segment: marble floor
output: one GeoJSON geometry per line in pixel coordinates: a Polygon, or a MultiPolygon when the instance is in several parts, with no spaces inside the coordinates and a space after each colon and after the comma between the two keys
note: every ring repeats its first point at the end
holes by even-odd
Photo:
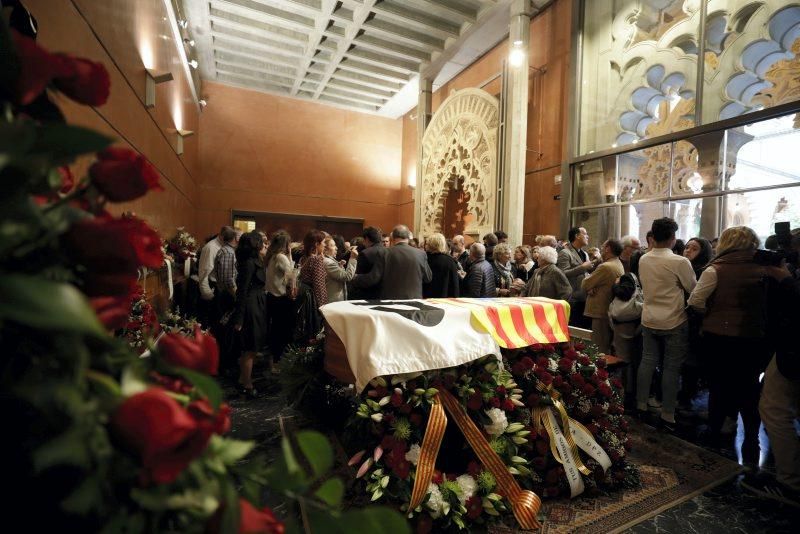
{"type": "MultiPolygon", "coordinates": [[[[762,533],[800,533],[800,509],[790,507],[768,499],[760,498],[739,487],[738,480],[732,480],[691,499],[629,529],[629,533],[685,534],[690,533],[705,534],[762,533]]],[[[284,405],[278,382],[273,377],[259,378],[256,384],[261,396],[253,400],[242,400],[238,396],[232,382],[223,381],[232,411],[232,438],[257,440],[258,448],[268,454],[278,454],[280,445],[280,418],[296,427],[307,424],[302,415],[284,405]]],[[[699,417],[683,419],[683,424],[679,431],[680,437],[697,443],[698,430],[702,427],[703,398],[694,404],[699,417]]],[[[763,467],[769,470],[769,459],[763,467]]],[[[281,503],[275,503],[279,513],[281,503]]]]}

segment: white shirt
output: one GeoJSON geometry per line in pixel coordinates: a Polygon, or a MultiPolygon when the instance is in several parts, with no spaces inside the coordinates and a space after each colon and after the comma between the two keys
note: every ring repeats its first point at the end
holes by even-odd
{"type": "Polygon", "coordinates": [[[210,281],[216,282],[216,278],[213,272],[214,268],[215,260],[217,254],[222,247],[219,236],[210,241],[202,248],[199,259],[198,266],[198,274],[201,297],[205,300],[210,300],[214,298],[214,293],[210,286],[210,281]]]}
{"type": "Polygon", "coordinates": [[[708,266],[701,275],[696,286],[690,295],[687,303],[694,308],[704,311],[707,307],[707,300],[713,293],[717,285],[717,275],[713,266],[708,266]]]}
{"type": "Polygon", "coordinates": [[[685,308],[685,293],[691,293],[697,282],[690,262],[687,258],[674,254],[669,248],[655,248],[641,257],[639,265],[639,277],[644,295],[644,304],[642,314],[642,325],[649,328],[660,330],[670,330],[683,324],[687,319],[685,308]]]}

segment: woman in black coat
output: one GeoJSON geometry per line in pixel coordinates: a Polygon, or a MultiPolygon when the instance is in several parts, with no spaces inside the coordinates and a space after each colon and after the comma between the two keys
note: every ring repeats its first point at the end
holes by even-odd
{"type": "Polygon", "coordinates": [[[237,285],[235,309],[231,319],[234,328],[240,335],[242,354],[239,359],[240,372],[239,383],[245,396],[254,398],[257,394],[252,383],[252,368],[256,353],[262,351],[267,341],[268,326],[266,314],[266,295],[265,291],[266,273],[263,258],[266,251],[266,246],[260,233],[255,231],[242,235],[236,251],[237,263],[237,285]]]}
{"type": "Polygon", "coordinates": [[[453,298],[459,296],[459,287],[460,279],[458,262],[450,256],[445,237],[440,233],[435,233],[426,239],[426,247],[428,254],[428,261],[432,274],[431,282],[423,285],[423,298],[453,298]]]}

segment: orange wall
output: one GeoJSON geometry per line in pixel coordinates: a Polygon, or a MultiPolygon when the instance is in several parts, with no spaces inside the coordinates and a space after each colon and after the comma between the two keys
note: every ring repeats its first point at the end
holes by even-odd
{"type": "MultiPolygon", "coordinates": [[[[557,0],[530,22],[529,64],[543,71],[531,70],[529,80],[529,101],[527,146],[536,152],[528,151],[526,166],[525,213],[523,228],[524,242],[530,245],[537,234],[559,234],[559,201],[552,198],[560,193],[560,185],[554,185],[554,177],[560,173],[566,139],[566,125],[567,117],[566,102],[569,68],[571,0],[557,0]]],[[[502,62],[508,52],[508,43],[504,40],[451,80],[432,94],[432,109],[434,113],[440,104],[455,90],[478,87],[499,98],[501,83],[502,62]]],[[[403,128],[403,177],[416,167],[417,152],[416,139],[416,122],[409,120],[418,112],[414,109],[404,116],[404,124],[413,124],[413,129],[403,128]]],[[[403,209],[409,213],[413,219],[413,207],[403,209]]]]}
{"type": "MultiPolygon", "coordinates": [[[[174,146],[176,124],[183,129],[197,131],[199,113],[190,91],[169,26],[166,21],[167,14],[162,0],[25,0],[25,4],[38,20],[39,32],[38,42],[52,51],[65,52],[103,62],[111,76],[111,93],[108,103],[98,108],[79,106],[62,97],[57,100],[69,122],[89,127],[114,138],[118,145],[134,148],[150,160],[161,174],[164,192],[150,194],[134,202],[110,206],[114,212],[132,211],[155,227],[166,237],[172,236],[177,226],[185,226],[196,235],[197,159],[197,137],[187,137],[183,155],[177,156],[174,146]],[[158,86],[156,107],[149,109],[144,106],[145,76],[145,58],[155,70],[172,72],[174,80],[158,86]]],[[[79,171],[85,170],[90,160],[86,158],[76,166],[79,171]]]]}
{"type": "Polygon", "coordinates": [[[198,194],[198,220],[202,235],[210,234],[221,225],[229,223],[231,209],[241,210],[363,218],[366,225],[376,225],[387,231],[398,222],[401,182],[401,154],[403,122],[294,99],[280,97],[205,81],[202,95],[209,102],[200,119],[199,149],[201,169],[198,194]]]}

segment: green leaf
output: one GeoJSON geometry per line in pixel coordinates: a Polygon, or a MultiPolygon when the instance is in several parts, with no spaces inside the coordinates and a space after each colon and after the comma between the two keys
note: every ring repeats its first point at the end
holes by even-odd
{"type": "Polygon", "coordinates": [[[291,444],[288,438],[284,436],[281,441],[281,445],[283,454],[283,459],[288,473],[292,475],[302,471],[292,449],[291,444]]]}
{"type": "Polygon", "coordinates": [[[333,478],[328,480],[315,492],[315,496],[334,508],[339,508],[344,492],[344,484],[339,478],[333,478]]]}
{"type": "Polygon", "coordinates": [[[33,145],[35,138],[35,129],[33,123],[29,122],[16,122],[12,123],[0,123],[0,153],[5,155],[12,154],[23,154],[30,150],[33,145]]]}
{"type": "Polygon", "coordinates": [[[228,465],[233,464],[248,454],[254,448],[255,443],[251,441],[244,441],[227,438],[223,438],[214,434],[212,437],[212,446],[221,461],[228,465]]]}
{"type": "Polygon", "coordinates": [[[112,143],[112,139],[86,128],[57,123],[50,123],[37,128],[35,144],[31,148],[32,153],[42,153],[49,154],[56,164],[65,163],[80,155],[99,151],[107,147],[112,143]]]}
{"type": "Polygon", "coordinates": [[[107,335],[84,295],[70,284],[54,282],[39,277],[17,274],[5,274],[0,279],[0,319],[13,321],[36,329],[77,332],[83,334],[102,336],[107,335]]]}
{"type": "Polygon", "coordinates": [[[330,470],[333,465],[334,455],[331,447],[326,437],[318,432],[306,430],[298,433],[296,437],[299,446],[304,455],[311,466],[315,477],[319,478],[330,470]]]}
{"type": "Polygon", "coordinates": [[[208,375],[184,368],[175,368],[175,372],[186,378],[197,388],[200,393],[208,399],[214,410],[217,410],[221,404],[223,397],[223,392],[215,380],[208,375]]]}

